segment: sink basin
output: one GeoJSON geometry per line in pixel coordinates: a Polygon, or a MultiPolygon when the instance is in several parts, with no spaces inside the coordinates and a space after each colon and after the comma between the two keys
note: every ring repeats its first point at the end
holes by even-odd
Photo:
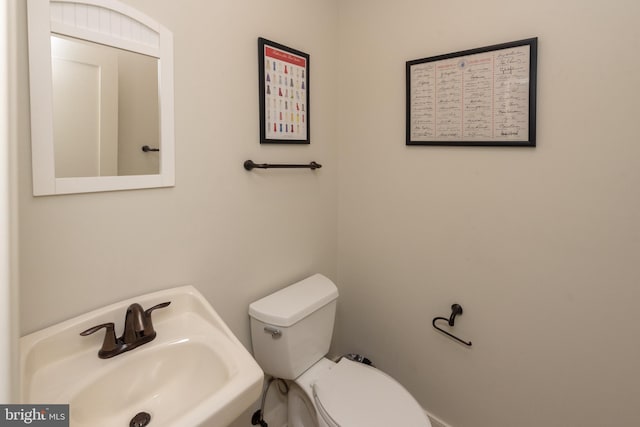
{"type": "Polygon", "coordinates": [[[263,373],[255,361],[200,293],[191,285],[144,295],[104,307],[21,338],[21,378],[23,403],[44,404],[70,404],[70,425],[74,427],[95,426],[128,426],[132,418],[143,411],[151,415],[149,427],[226,426],[239,416],[258,399],[262,388],[263,373]],[[117,336],[121,334],[127,307],[134,302],[147,308],[165,301],[172,301],[168,307],[153,312],[152,317],[157,336],[153,341],[109,359],[100,359],[97,354],[102,345],[104,331],[85,337],[78,335],[85,329],[106,322],[115,322],[117,336]]]}

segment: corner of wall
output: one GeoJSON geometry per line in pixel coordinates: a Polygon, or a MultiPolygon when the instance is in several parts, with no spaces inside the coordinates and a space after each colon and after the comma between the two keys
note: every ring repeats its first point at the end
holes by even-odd
{"type": "Polygon", "coordinates": [[[0,339],[2,340],[0,358],[0,377],[9,380],[3,382],[0,388],[0,402],[17,402],[19,398],[19,385],[18,317],[17,306],[18,308],[17,210],[16,196],[17,190],[16,169],[11,165],[16,165],[15,126],[15,94],[13,82],[15,78],[15,33],[11,23],[14,22],[15,2],[1,2],[0,7],[0,146],[0,172],[0,234],[8,237],[0,240],[0,313],[2,317],[0,324],[0,339]]]}

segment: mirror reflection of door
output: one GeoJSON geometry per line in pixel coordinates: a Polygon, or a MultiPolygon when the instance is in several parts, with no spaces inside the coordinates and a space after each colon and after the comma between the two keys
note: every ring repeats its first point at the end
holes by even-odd
{"type": "Polygon", "coordinates": [[[143,152],[141,148],[145,145],[155,148],[160,148],[160,111],[158,91],[158,59],[151,57],[118,49],[118,86],[119,90],[118,119],[118,175],[158,174],[160,170],[159,158],[162,152],[143,152]]]}
{"type": "Polygon", "coordinates": [[[112,176],[118,174],[118,68],[117,55],[108,48],[101,49],[58,37],[52,37],[53,118],[55,169],[56,177],[112,176]]]}
{"type": "Polygon", "coordinates": [[[160,116],[158,90],[158,58],[68,37],[51,35],[51,43],[53,90],[53,134],[56,178],[158,174],[160,170],[160,152],[142,152],[143,145],[160,148],[160,116]]]}

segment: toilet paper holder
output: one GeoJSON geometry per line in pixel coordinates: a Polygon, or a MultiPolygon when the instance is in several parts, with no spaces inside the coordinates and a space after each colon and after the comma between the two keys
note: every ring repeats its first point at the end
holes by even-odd
{"type": "Polygon", "coordinates": [[[463,311],[462,307],[458,304],[454,304],[451,306],[452,312],[448,319],[444,317],[436,317],[432,320],[432,324],[434,328],[448,336],[467,346],[472,346],[472,341],[465,341],[443,329],[439,327],[435,322],[439,320],[443,320],[447,322],[450,327],[454,327],[455,317],[458,315],[462,315],[463,311]]]}

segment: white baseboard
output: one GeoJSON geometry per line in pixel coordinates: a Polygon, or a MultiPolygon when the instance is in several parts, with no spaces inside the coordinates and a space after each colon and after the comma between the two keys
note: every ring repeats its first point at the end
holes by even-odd
{"type": "Polygon", "coordinates": [[[451,427],[451,426],[443,422],[443,421],[429,413],[429,412],[423,409],[426,414],[430,420],[432,427],[451,427]]]}

